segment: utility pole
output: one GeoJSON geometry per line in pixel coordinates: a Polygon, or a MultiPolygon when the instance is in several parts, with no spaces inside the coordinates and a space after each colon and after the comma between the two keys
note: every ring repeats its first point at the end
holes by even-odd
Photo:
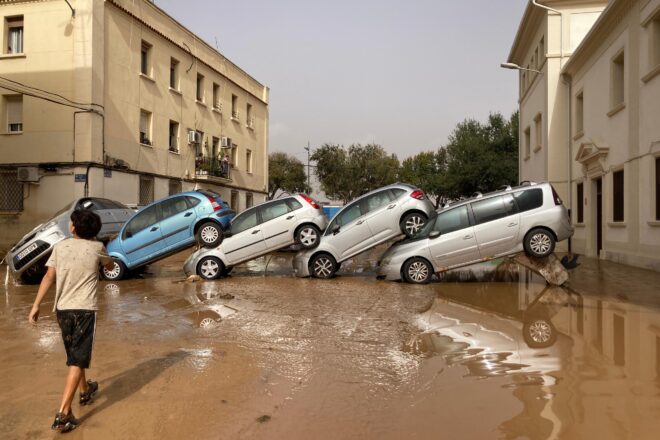
{"type": "Polygon", "coordinates": [[[307,181],[308,191],[311,192],[310,181],[310,144],[308,140],[308,144],[307,147],[303,148],[307,151],[307,181]]]}

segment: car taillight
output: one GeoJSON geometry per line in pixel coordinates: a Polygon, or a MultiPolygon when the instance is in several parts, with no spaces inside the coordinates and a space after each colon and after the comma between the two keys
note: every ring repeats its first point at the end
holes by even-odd
{"type": "Polygon", "coordinates": [[[420,190],[415,190],[409,195],[413,198],[420,200],[424,200],[425,198],[425,197],[424,193],[420,190]]]}
{"type": "Polygon", "coordinates": [[[217,200],[212,197],[208,196],[207,197],[208,199],[211,204],[212,207],[214,212],[219,210],[223,208],[222,207],[217,201],[217,200]]]}
{"type": "Polygon", "coordinates": [[[552,192],[555,205],[557,205],[558,206],[563,204],[562,200],[561,199],[556,191],[552,185],[551,186],[552,192]]]}
{"type": "Polygon", "coordinates": [[[308,196],[304,194],[300,194],[301,197],[315,209],[321,209],[319,205],[312,199],[308,196]]]}

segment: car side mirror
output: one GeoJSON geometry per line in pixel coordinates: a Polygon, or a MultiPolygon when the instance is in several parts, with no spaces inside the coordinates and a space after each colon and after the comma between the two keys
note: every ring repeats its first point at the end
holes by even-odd
{"type": "Polygon", "coordinates": [[[341,229],[340,225],[336,224],[332,227],[331,232],[336,235],[340,230],[341,229]]]}
{"type": "Polygon", "coordinates": [[[428,238],[433,239],[441,236],[441,233],[438,231],[431,231],[428,238]]]}
{"type": "Polygon", "coordinates": [[[132,238],[133,235],[131,231],[127,231],[125,235],[127,239],[128,238],[132,238]]]}
{"type": "Polygon", "coordinates": [[[223,234],[224,238],[228,238],[234,235],[233,234],[231,231],[232,230],[227,230],[223,232],[223,234]]]}

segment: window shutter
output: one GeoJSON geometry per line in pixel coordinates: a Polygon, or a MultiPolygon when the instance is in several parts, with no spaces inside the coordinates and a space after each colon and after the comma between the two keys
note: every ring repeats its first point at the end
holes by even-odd
{"type": "Polygon", "coordinates": [[[6,96],[7,108],[7,121],[9,125],[14,124],[22,124],[22,113],[23,101],[22,96],[6,96]]]}

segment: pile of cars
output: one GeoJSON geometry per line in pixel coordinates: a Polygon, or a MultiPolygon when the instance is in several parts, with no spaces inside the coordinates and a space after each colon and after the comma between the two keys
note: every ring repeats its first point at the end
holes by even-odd
{"type": "Polygon", "coordinates": [[[272,200],[250,208],[237,215],[219,195],[207,190],[198,190],[169,196],[141,209],[136,213],[119,203],[97,198],[81,199],[61,211],[45,224],[39,226],[14,246],[6,258],[11,271],[18,274],[29,273],[35,277],[44,270],[34,262],[43,261],[55,243],[69,236],[68,219],[72,209],[93,209],[103,218],[104,226],[98,238],[107,243],[107,250],[116,262],[111,270],[101,269],[107,280],[119,280],[151,263],[188,248],[199,245],[184,263],[184,273],[211,280],[228,275],[236,265],[285,248],[297,250],[293,268],[296,276],[326,279],[333,277],[346,260],[391,240],[399,238],[385,253],[379,263],[378,278],[427,284],[436,273],[524,251],[533,258],[551,255],[557,242],[569,238],[573,232],[566,209],[551,184],[528,184],[470,198],[436,210],[420,189],[407,184],[394,184],[369,192],[339,209],[329,222],[322,206],[306,195],[300,194],[272,200]]]}

